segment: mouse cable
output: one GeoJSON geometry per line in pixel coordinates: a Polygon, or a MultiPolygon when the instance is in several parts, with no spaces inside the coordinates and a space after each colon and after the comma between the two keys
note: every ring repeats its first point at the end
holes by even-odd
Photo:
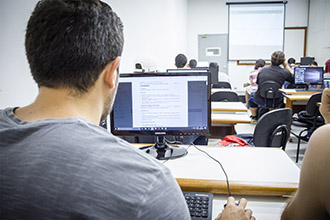
{"type": "Polygon", "coordinates": [[[226,180],[228,191],[229,196],[232,196],[231,193],[229,182],[227,174],[221,163],[216,159],[207,153],[206,151],[202,150],[195,145],[196,144],[191,143],[191,145],[192,145],[198,150],[202,152],[212,159],[213,160],[219,164],[226,178],[226,180]]]}

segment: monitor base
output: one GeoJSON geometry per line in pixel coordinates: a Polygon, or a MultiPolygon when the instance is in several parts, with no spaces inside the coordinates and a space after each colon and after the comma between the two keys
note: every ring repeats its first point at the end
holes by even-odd
{"type": "Polygon", "coordinates": [[[165,142],[165,138],[163,137],[157,137],[157,140],[155,144],[154,145],[146,146],[139,148],[142,150],[159,160],[166,160],[179,158],[185,156],[188,152],[184,147],[169,145],[169,144],[165,142]]]}

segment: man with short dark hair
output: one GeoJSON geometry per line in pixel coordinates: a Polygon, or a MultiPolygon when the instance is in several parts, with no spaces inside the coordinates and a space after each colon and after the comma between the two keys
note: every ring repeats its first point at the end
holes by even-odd
{"type": "Polygon", "coordinates": [[[28,22],[25,42],[26,52],[32,75],[39,87],[39,94],[33,103],[24,107],[8,108],[0,111],[0,203],[0,219],[150,219],[190,219],[189,212],[180,188],[168,169],[158,161],[124,141],[114,136],[97,124],[110,113],[116,93],[118,80],[118,68],[123,46],[123,26],[119,18],[108,5],[98,0],[41,0],[36,6],[28,22]]]}
{"type": "Polygon", "coordinates": [[[193,68],[192,69],[197,67],[197,61],[195,59],[191,59],[189,62],[189,68],[193,68]]]}
{"type": "Polygon", "coordinates": [[[175,66],[178,68],[186,68],[187,66],[187,57],[183,54],[178,54],[175,58],[175,66]]]}
{"type": "MultiPolygon", "coordinates": [[[[281,87],[282,87],[285,81],[293,83],[293,79],[292,72],[288,64],[285,60],[285,54],[281,51],[275,51],[271,56],[271,65],[262,68],[259,72],[257,77],[258,91],[251,93],[249,99],[248,103],[250,107],[252,120],[257,120],[257,111],[258,105],[264,105],[265,103],[264,99],[261,97],[260,92],[263,83],[267,81],[272,81],[276,83],[281,87]],[[283,68],[279,65],[283,65],[283,68]]],[[[279,97],[281,98],[275,99],[275,106],[278,107],[283,103],[283,97],[279,97]]]]}

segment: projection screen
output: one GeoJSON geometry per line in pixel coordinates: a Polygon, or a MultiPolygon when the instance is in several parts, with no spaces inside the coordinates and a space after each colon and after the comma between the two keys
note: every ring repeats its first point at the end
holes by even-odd
{"type": "Polygon", "coordinates": [[[246,4],[228,4],[229,16],[228,20],[229,24],[228,26],[229,40],[229,60],[255,60],[261,58],[269,60],[272,53],[277,50],[283,51],[285,14],[285,5],[282,1],[282,3],[261,4],[257,3],[246,4]]]}

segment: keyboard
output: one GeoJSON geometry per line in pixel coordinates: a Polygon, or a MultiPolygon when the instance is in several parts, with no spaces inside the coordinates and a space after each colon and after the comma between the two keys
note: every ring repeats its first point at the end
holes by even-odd
{"type": "Polygon", "coordinates": [[[213,195],[212,193],[196,192],[183,191],[184,196],[187,203],[188,207],[191,217],[192,220],[211,220],[212,218],[212,213],[213,195]]]}

